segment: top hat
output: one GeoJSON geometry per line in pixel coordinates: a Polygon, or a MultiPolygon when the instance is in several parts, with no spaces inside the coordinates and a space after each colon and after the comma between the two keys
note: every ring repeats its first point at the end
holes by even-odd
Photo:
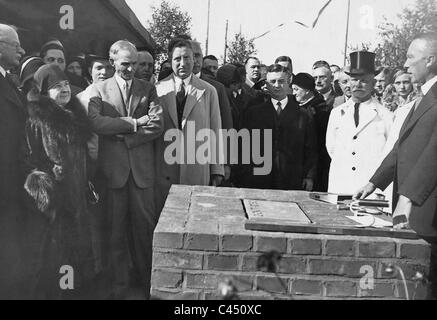
{"type": "Polygon", "coordinates": [[[364,51],[358,51],[350,53],[350,66],[345,68],[345,73],[349,75],[357,75],[374,74],[376,73],[375,66],[375,57],[376,57],[375,53],[364,51]]]}

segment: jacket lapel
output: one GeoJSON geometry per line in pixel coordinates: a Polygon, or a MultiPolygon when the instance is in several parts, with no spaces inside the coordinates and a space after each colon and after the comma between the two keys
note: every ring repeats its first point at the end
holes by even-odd
{"type": "Polygon", "coordinates": [[[110,98],[113,103],[114,107],[119,113],[122,116],[126,118],[127,114],[126,110],[121,91],[114,76],[106,81],[108,81],[108,87],[107,85],[108,90],[108,94],[110,98]]]}
{"type": "Polygon", "coordinates": [[[5,77],[3,77],[0,73],[0,83],[1,93],[3,94],[5,98],[17,106],[21,108],[23,108],[23,102],[18,95],[18,94],[9,84],[5,77]]]}
{"type": "MultiPolygon", "coordinates": [[[[354,136],[358,134],[362,131],[377,117],[378,117],[378,113],[376,109],[372,106],[367,106],[361,114],[361,116],[358,127],[355,128],[355,131],[354,136]]],[[[352,124],[354,121],[352,116],[352,118],[352,124]]]]}
{"type": "Polygon", "coordinates": [[[188,93],[187,98],[184,109],[183,118],[186,119],[182,121],[182,128],[184,128],[186,123],[186,121],[191,113],[194,107],[204,94],[205,90],[200,81],[194,74],[192,77],[191,84],[191,88],[189,92],[188,93]]]}
{"type": "Polygon", "coordinates": [[[176,97],[175,80],[174,82],[173,74],[170,75],[170,76],[160,82],[163,87],[163,91],[164,93],[161,97],[163,104],[166,108],[170,118],[172,120],[174,128],[179,128],[177,112],[176,97]]]}
{"type": "Polygon", "coordinates": [[[130,105],[129,112],[130,110],[129,116],[130,116],[134,115],[137,108],[142,97],[142,92],[140,84],[138,80],[134,78],[132,82],[131,95],[130,102],[129,100],[130,105]]]}
{"type": "MultiPolygon", "coordinates": [[[[420,118],[430,109],[437,103],[436,92],[437,94],[437,84],[435,84],[427,94],[423,98],[419,103],[416,109],[412,115],[410,120],[405,123],[401,130],[400,135],[400,140],[403,139],[405,134],[410,131],[420,118]]],[[[414,111],[414,109],[415,105],[412,107],[414,111]]]]}

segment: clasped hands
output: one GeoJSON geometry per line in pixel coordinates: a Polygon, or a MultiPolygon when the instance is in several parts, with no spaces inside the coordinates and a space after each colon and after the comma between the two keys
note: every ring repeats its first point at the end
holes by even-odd
{"type": "MultiPolygon", "coordinates": [[[[400,194],[396,208],[393,214],[393,228],[397,230],[405,229],[409,229],[409,219],[412,207],[412,203],[410,199],[400,194]]],[[[353,195],[353,199],[356,200],[365,199],[370,195],[376,190],[376,186],[372,183],[368,183],[368,184],[359,190],[353,195]]]]}

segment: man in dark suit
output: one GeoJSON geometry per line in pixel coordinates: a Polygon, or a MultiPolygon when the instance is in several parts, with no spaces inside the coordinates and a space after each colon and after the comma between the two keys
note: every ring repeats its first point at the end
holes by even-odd
{"type": "Polygon", "coordinates": [[[405,67],[412,76],[413,81],[422,84],[423,99],[415,104],[401,129],[397,143],[370,180],[370,183],[356,193],[354,198],[364,198],[374,192],[376,187],[384,190],[393,181],[393,206],[395,210],[393,216],[394,228],[400,229],[409,227],[432,245],[430,278],[432,287],[431,298],[437,298],[437,272],[436,268],[437,252],[436,246],[437,238],[437,133],[437,33],[430,33],[417,36],[408,49],[405,67]]]}
{"type": "MultiPolygon", "coordinates": [[[[193,73],[195,75],[202,80],[212,85],[216,90],[218,95],[222,128],[223,129],[228,130],[233,128],[233,122],[230,104],[227,95],[224,85],[202,72],[203,62],[203,55],[201,47],[199,42],[195,41],[191,41],[194,56],[193,73]]],[[[230,163],[228,158],[227,165],[224,166],[225,174],[224,181],[228,181],[230,177],[231,173],[231,168],[230,163]]]]}
{"type": "Polygon", "coordinates": [[[0,23],[0,110],[1,114],[0,121],[0,299],[18,298],[17,284],[22,276],[20,268],[22,264],[20,257],[20,236],[19,231],[21,226],[18,219],[22,214],[22,210],[20,210],[21,194],[20,190],[23,190],[24,179],[21,173],[19,152],[24,133],[24,127],[26,119],[25,100],[12,82],[7,71],[19,66],[19,62],[25,52],[21,47],[17,32],[9,26],[0,23]]]}
{"type": "Polygon", "coordinates": [[[299,190],[312,191],[316,175],[317,159],[317,138],[313,118],[307,110],[299,108],[293,96],[287,96],[290,78],[288,72],[283,66],[276,64],[268,68],[266,84],[270,97],[266,102],[248,108],[244,116],[243,127],[252,130],[261,130],[261,153],[266,157],[271,157],[272,163],[272,171],[266,175],[256,175],[253,170],[256,166],[252,164],[245,167],[242,182],[242,187],[266,189],[299,190]],[[263,143],[266,130],[272,130],[273,140],[265,142],[272,145],[272,153],[264,155],[263,143]]]}
{"type": "Polygon", "coordinates": [[[313,66],[313,76],[315,80],[316,84],[316,88],[319,93],[323,96],[325,100],[327,105],[332,109],[337,95],[332,85],[333,79],[332,72],[329,64],[325,61],[316,61],[313,66]]]}
{"type": "Polygon", "coordinates": [[[162,135],[163,127],[162,108],[159,103],[155,87],[150,83],[134,78],[135,69],[137,62],[137,51],[134,45],[124,40],[112,44],[110,51],[110,61],[116,71],[113,77],[94,86],[89,105],[89,117],[96,132],[99,136],[99,167],[106,179],[107,187],[107,202],[109,235],[109,257],[111,274],[113,278],[112,298],[128,298],[131,282],[146,290],[145,295],[149,295],[153,231],[158,218],[155,208],[154,197],[155,168],[154,157],[154,140],[162,135]],[[134,270],[130,270],[130,259],[134,270]],[[130,278],[133,274],[137,278],[130,278]]]}

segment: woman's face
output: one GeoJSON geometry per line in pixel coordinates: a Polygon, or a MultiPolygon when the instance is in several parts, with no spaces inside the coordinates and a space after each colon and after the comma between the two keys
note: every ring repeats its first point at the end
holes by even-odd
{"type": "Polygon", "coordinates": [[[71,89],[68,81],[66,80],[65,80],[58,83],[54,86],[48,90],[48,96],[52,99],[59,105],[63,107],[64,106],[70,101],[71,97],[71,89]]]}
{"type": "Polygon", "coordinates": [[[82,76],[82,68],[79,62],[75,61],[71,63],[70,63],[67,68],[67,71],[78,76],[82,76]]]}
{"type": "Polygon", "coordinates": [[[295,95],[296,99],[296,101],[300,103],[304,102],[308,99],[309,91],[309,90],[304,89],[296,85],[292,85],[293,93],[295,95]]]}
{"type": "Polygon", "coordinates": [[[413,91],[413,85],[411,79],[411,75],[407,74],[402,74],[395,79],[394,85],[397,93],[403,98],[407,98],[409,94],[413,91]]]}

